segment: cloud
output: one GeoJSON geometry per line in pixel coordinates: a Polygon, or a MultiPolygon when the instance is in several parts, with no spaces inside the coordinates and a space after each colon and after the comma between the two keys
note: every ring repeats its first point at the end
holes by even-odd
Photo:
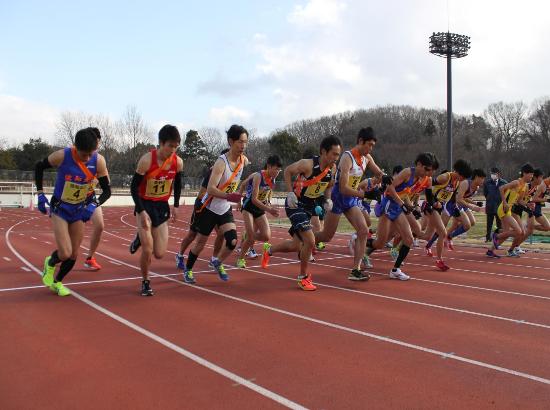
{"type": "Polygon", "coordinates": [[[46,104],[42,103],[29,101],[20,97],[4,94],[0,94],[0,137],[6,138],[9,145],[17,145],[24,142],[28,142],[29,138],[39,136],[52,143],[55,130],[55,126],[60,114],[58,110],[46,104]]]}
{"type": "Polygon", "coordinates": [[[209,119],[215,126],[228,127],[231,123],[245,122],[249,121],[253,115],[248,111],[231,105],[227,105],[222,107],[214,107],[209,110],[209,119]]]}
{"type": "Polygon", "coordinates": [[[340,23],[342,13],[346,10],[347,6],[345,2],[334,0],[310,0],[305,6],[299,5],[294,6],[294,8],[287,18],[288,21],[293,24],[306,26],[313,25],[335,25],[340,23]]]}

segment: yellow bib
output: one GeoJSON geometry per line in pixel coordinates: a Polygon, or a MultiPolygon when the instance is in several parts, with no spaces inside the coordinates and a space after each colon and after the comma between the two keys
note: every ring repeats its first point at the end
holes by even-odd
{"type": "Polygon", "coordinates": [[[238,187],[240,180],[238,180],[230,183],[224,190],[225,193],[232,193],[236,191],[238,187]]]}
{"type": "Polygon", "coordinates": [[[61,199],[64,202],[71,204],[78,204],[82,202],[86,199],[87,193],[89,189],[89,184],[87,183],[80,184],[74,182],[66,181],[62,192],[61,199]]]}
{"type": "Polygon", "coordinates": [[[325,190],[329,184],[329,182],[318,182],[318,183],[308,186],[304,194],[304,196],[308,197],[309,198],[317,198],[323,195],[325,190]]]}
{"type": "Polygon", "coordinates": [[[273,192],[269,189],[270,190],[264,190],[258,191],[258,200],[265,203],[268,202],[271,197],[271,192],[273,192]]]}
{"type": "Polygon", "coordinates": [[[348,186],[353,189],[357,189],[358,186],[361,180],[361,176],[349,176],[348,181],[348,186]]]}
{"type": "Polygon", "coordinates": [[[147,179],[146,192],[146,196],[151,197],[162,197],[166,195],[170,191],[172,180],[167,180],[147,179]]]}

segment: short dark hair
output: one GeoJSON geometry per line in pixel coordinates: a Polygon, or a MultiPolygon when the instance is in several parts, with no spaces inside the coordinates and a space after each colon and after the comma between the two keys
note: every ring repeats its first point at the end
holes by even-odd
{"type": "Polygon", "coordinates": [[[322,139],[320,146],[320,153],[323,149],[327,152],[329,152],[333,146],[342,146],[342,144],[339,138],[333,135],[330,135],[322,139]]]}
{"type": "Polygon", "coordinates": [[[269,166],[276,166],[280,168],[282,167],[282,163],[280,157],[277,155],[273,155],[269,157],[268,158],[266,162],[266,167],[269,166]]]}
{"type": "Polygon", "coordinates": [[[368,126],[370,127],[362,128],[360,129],[357,136],[357,144],[361,141],[365,142],[368,141],[372,140],[376,142],[377,140],[375,133],[372,127],[368,126]]]}
{"type": "Polygon", "coordinates": [[[544,175],[541,169],[539,168],[538,168],[534,170],[534,178],[536,178],[544,175]]]}
{"type": "Polygon", "coordinates": [[[434,152],[430,152],[428,153],[432,158],[432,170],[434,170],[434,171],[438,169],[440,164],[439,163],[437,157],[434,152]]]}
{"type": "Polygon", "coordinates": [[[220,155],[223,155],[230,151],[230,149],[228,148],[223,149],[220,153],[220,155]]]}
{"type": "Polygon", "coordinates": [[[470,164],[466,161],[462,159],[458,159],[454,164],[453,166],[453,170],[458,173],[458,174],[464,178],[470,178],[472,174],[472,170],[470,164]]]}
{"type": "Polygon", "coordinates": [[[491,173],[500,173],[500,170],[496,167],[492,167],[490,170],[491,173]]]}
{"type": "Polygon", "coordinates": [[[427,166],[431,167],[433,164],[433,156],[430,154],[432,153],[422,153],[418,155],[415,161],[415,164],[419,163],[423,165],[423,166],[427,166]]]}
{"type": "Polygon", "coordinates": [[[96,133],[92,127],[88,127],[80,130],[76,133],[75,138],[75,142],[74,144],[77,150],[87,152],[91,152],[97,150],[98,144],[98,139],[96,133]]]}
{"type": "Polygon", "coordinates": [[[393,167],[392,171],[392,175],[398,174],[399,173],[403,170],[403,166],[401,165],[397,165],[393,167]]]}
{"type": "Polygon", "coordinates": [[[527,163],[522,166],[520,172],[521,170],[521,175],[532,173],[535,171],[532,165],[528,163],[527,163]]]}
{"type": "Polygon", "coordinates": [[[177,127],[173,126],[174,125],[167,124],[162,127],[159,132],[159,143],[163,144],[167,142],[168,141],[172,141],[176,142],[181,143],[181,137],[177,127]]]}
{"type": "Polygon", "coordinates": [[[241,125],[233,124],[227,131],[227,138],[237,142],[240,138],[241,134],[245,133],[248,138],[249,134],[248,131],[242,126],[241,125]]]}
{"type": "Polygon", "coordinates": [[[101,134],[98,128],[96,127],[90,127],[90,128],[94,133],[95,134],[97,139],[100,140],[101,138],[101,134]]]}
{"type": "Polygon", "coordinates": [[[481,177],[485,178],[486,176],[486,172],[485,174],[484,170],[477,168],[479,169],[474,169],[472,172],[472,178],[481,177]]]}

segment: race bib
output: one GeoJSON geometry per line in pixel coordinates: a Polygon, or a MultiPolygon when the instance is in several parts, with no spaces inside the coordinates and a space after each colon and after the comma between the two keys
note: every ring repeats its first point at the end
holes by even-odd
{"type": "Polygon", "coordinates": [[[361,179],[361,176],[349,176],[348,181],[348,186],[353,189],[357,189],[361,179]]]}
{"type": "Polygon", "coordinates": [[[317,198],[323,195],[329,183],[330,182],[319,182],[317,183],[309,186],[306,190],[304,194],[304,196],[308,197],[309,198],[317,198]]]}
{"type": "Polygon", "coordinates": [[[443,190],[438,193],[438,199],[444,201],[446,201],[452,197],[453,192],[443,190]]]}
{"type": "Polygon", "coordinates": [[[78,204],[82,202],[86,199],[87,193],[89,189],[89,183],[80,184],[68,181],[66,181],[62,192],[61,199],[64,202],[71,204],[78,204]]]}
{"type": "Polygon", "coordinates": [[[258,200],[265,203],[269,201],[271,192],[270,188],[269,190],[262,190],[258,191],[258,200]]]}
{"type": "Polygon", "coordinates": [[[239,181],[233,181],[235,182],[231,182],[224,190],[225,193],[232,193],[236,191],[238,187],[239,181]]]}
{"type": "Polygon", "coordinates": [[[146,187],[146,197],[162,197],[169,193],[171,188],[172,180],[164,180],[148,179],[146,187]]]}

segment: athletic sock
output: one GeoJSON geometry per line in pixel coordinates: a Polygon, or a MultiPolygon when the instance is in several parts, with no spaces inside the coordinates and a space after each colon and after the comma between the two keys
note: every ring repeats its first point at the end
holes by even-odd
{"type": "Polygon", "coordinates": [[[62,282],[65,277],[71,270],[74,266],[77,260],[73,259],[67,259],[61,263],[60,267],[55,279],[56,282],[62,282]]]}
{"type": "Polygon", "coordinates": [[[394,268],[396,269],[400,268],[401,265],[403,261],[404,261],[408,254],[410,249],[407,245],[403,244],[400,249],[398,257],[395,263],[394,268]]]}
{"type": "Polygon", "coordinates": [[[191,251],[190,250],[186,264],[186,270],[192,270],[193,267],[198,257],[198,255],[196,255],[191,251]]]}

